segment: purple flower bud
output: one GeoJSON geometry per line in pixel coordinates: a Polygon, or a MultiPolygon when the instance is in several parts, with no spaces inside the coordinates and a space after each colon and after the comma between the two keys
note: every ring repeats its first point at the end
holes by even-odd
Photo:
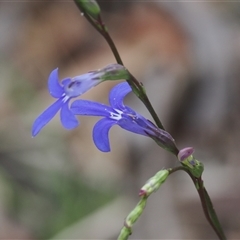
{"type": "Polygon", "coordinates": [[[195,158],[192,154],[193,154],[194,150],[192,147],[188,147],[181,150],[180,151],[178,155],[178,158],[182,165],[188,168],[188,169],[195,177],[199,177],[201,176],[204,169],[204,167],[202,163],[196,159],[195,158]]]}
{"type": "Polygon", "coordinates": [[[187,158],[193,154],[194,150],[194,148],[190,147],[186,147],[188,148],[185,148],[179,151],[178,156],[179,161],[183,161],[187,158]]]}
{"type": "Polygon", "coordinates": [[[142,197],[143,196],[147,196],[147,191],[142,189],[139,191],[139,196],[142,197]]]}

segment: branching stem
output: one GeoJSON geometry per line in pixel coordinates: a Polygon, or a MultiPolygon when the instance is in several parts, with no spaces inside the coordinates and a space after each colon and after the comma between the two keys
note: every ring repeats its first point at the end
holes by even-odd
{"type": "MultiPolygon", "coordinates": [[[[219,238],[221,240],[226,240],[226,238],[214,209],[210,198],[204,186],[203,181],[201,177],[196,177],[189,171],[187,167],[180,166],[172,169],[168,169],[170,175],[171,174],[177,171],[182,170],[186,172],[191,178],[198,192],[204,213],[207,220],[219,238]]],[[[95,19],[88,15],[85,11],[80,4],[77,4],[77,0],[74,0],[77,6],[81,12],[92,26],[101,34],[108,44],[118,64],[124,65],[122,60],[114,43],[105,25],[102,20],[100,15],[95,19]]],[[[145,91],[143,84],[136,79],[131,73],[128,80],[126,79],[135,94],[144,104],[152,116],[158,127],[164,130],[164,128],[159,118],[151,104],[145,91]]],[[[133,211],[129,216],[129,221],[133,224],[140,216],[146,204],[148,196],[142,196],[140,201],[133,211]],[[135,218],[133,220],[131,219],[132,213],[135,218]]],[[[128,239],[128,237],[131,233],[131,226],[124,226],[119,236],[119,240],[128,239]]]]}

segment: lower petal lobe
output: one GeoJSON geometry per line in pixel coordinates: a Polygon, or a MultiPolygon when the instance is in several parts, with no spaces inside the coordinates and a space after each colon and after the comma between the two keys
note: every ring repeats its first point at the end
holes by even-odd
{"type": "Polygon", "coordinates": [[[68,103],[70,101],[65,102],[62,106],[61,112],[60,113],[60,117],[62,125],[67,129],[72,129],[78,126],[79,124],[78,120],[77,119],[70,109],[69,110],[68,103]]]}
{"type": "Polygon", "coordinates": [[[63,104],[62,99],[59,99],[48,108],[37,118],[33,124],[32,131],[32,135],[33,137],[37,135],[41,130],[56,114],[59,111],[63,104]]]}
{"type": "Polygon", "coordinates": [[[116,124],[116,121],[111,119],[103,118],[96,123],[93,130],[93,140],[96,146],[100,151],[105,152],[109,152],[110,150],[109,135],[109,131],[111,127],[115,124],[116,124]]]}

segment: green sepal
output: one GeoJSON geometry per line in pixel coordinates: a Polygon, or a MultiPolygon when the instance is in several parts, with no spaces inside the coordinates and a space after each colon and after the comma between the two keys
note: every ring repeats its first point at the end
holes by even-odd
{"type": "Polygon", "coordinates": [[[123,66],[119,64],[111,64],[109,65],[108,65],[102,69],[98,70],[99,75],[101,80],[103,81],[110,80],[118,80],[129,79],[129,75],[130,77],[128,70],[123,66]]]}
{"type": "Polygon", "coordinates": [[[188,169],[195,177],[199,178],[202,174],[204,170],[204,166],[203,163],[202,163],[196,159],[195,159],[193,155],[191,155],[189,156],[185,159],[180,162],[184,165],[184,166],[188,168],[188,169]]]}

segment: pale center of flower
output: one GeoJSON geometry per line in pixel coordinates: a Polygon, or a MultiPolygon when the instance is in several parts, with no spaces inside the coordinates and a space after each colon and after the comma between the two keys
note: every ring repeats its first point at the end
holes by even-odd
{"type": "Polygon", "coordinates": [[[110,114],[110,118],[116,120],[120,120],[122,117],[123,112],[117,109],[113,109],[117,112],[116,113],[114,112],[109,112],[110,114]]]}
{"type": "Polygon", "coordinates": [[[68,101],[70,97],[68,96],[64,93],[62,96],[63,98],[62,99],[63,104],[64,103],[68,101]]]}
{"type": "Polygon", "coordinates": [[[72,80],[69,84],[64,87],[64,90],[67,96],[68,95],[70,97],[76,97],[82,94],[84,90],[82,85],[81,82],[73,81],[72,80]]]}
{"type": "Polygon", "coordinates": [[[79,78],[72,78],[70,82],[64,86],[64,90],[66,94],[67,95],[72,98],[77,97],[81,95],[87,91],[101,82],[101,80],[95,80],[90,77],[91,76],[90,73],[77,77],[79,78]]]}

